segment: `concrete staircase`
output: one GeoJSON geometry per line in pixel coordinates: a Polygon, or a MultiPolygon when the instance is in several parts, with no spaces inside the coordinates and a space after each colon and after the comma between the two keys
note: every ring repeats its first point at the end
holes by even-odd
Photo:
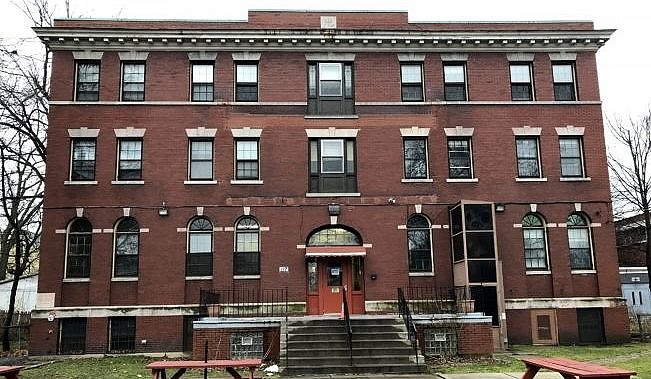
{"type": "Polygon", "coordinates": [[[352,366],[347,341],[347,336],[344,321],[337,318],[307,318],[290,319],[285,327],[288,337],[286,341],[284,329],[281,338],[281,366],[286,366],[283,375],[307,375],[377,373],[392,373],[401,374],[425,372],[424,358],[419,355],[417,365],[415,355],[409,341],[405,326],[400,318],[388,316],[386,317],[356,317],[351,320],[353,335],[352,366]]]}

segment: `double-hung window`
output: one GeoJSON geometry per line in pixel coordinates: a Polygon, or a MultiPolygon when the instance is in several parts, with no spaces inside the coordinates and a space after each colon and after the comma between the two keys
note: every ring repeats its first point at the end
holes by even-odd
{"type": "Polygon", "coordinates": [[[446,101],[467,101],[466,75],[466,67],[465,63],[444,63],[443,69],[444,71],[444,97],[446,101]]]}
{"type": "Polygon", "coordinates": [[[117,180],[140,180],[142,177],[142,139],[124,139],[122,138],[118,140],[118,155],[117,176],[117,180]]]}
{"type": "Polygon", "coordinates": [[[517,160],[518,178],[540,178],[541,176],[539,153],[539,141],[537,137],[523,137],[521,138],[516,138],[516,150],[517,160]]]}
{"type": "Polygon", "coordinates": [[[512,100],[517,101],[529,101],[533,100],[533,96],[532,73],[531,64],[527,63],[511,63],[510,68],[511,90],[512,100]]]}
{"type": "Polygon", "coordinates": [[[405,179],[424,179],[428,178],[427,142],[427,138],[406,138],[403,140],[404,158],[404,174],[405,179]]]}
{"type": "Polygon", "coordinates": [[[235,89],[236,101],[241,102],[254,102],[258,101],[258,66],[256,62],[249,63],[243,62],[237,62],[235,65],[235,73],[236,77],[235,84],[236,82],[235,89]]]}
{"type": "Polygon", "coordinates": [[[258,222],[252,217],[243,217],[237,222],[235,234],[236,236],[235,246],[234,265],[233,271],[234,275],[260,275],[260,245],[259,232],[260,230],[258,222]]]}
{"type": "Polygon", "coordinates": [[[96,151],[96,139],[92,138],[74,138],[71,142],[72,146],[71,158],[70,181],[95,181],[96,151]]]}
{"type": "Polygon", "coordinates": [[[591,240],[591,233],[588,221],[584,216],[578,213],[574,213],[569,216],[567,220],[567,228],[570,259],[570,265],[572,270],[592,270],[593,268],[591,240]]]}
{"type": "Polygon", "coordinates": [[[310,171],[309,192],[318,193],[352,193],[356,192],[355,139],[343,139],[311,139],[309,143],[310,159],[310,171]]]}
{"type": "Polygon", "coordinates": [[[86,219],[82,218],[78,218],[71,222],[68,228],[67,239],[66,278],[88,278],[90,274],[90,269],[92,245],[92,224],[86,219]]]}
{"type": "Polygon", "coordinates": [[[528,214],[523,218],[522,223],[525,263],[526,269],[534,271],[539,270],[544,271],[548,269],[545,225],[541,217],[535,214],[528,214]]]}
{"type": "Polygon", "coordinates": [[[402,101],[424,101],[423,90],[423,84],[422,65],[410,63],[411,64],[401,64],[401,95],[402,101]]]}
{"type": "Polygon", "coordinates": [[[83,60],[76,62],[76,75],[75,98],[76,101],[98,101],[99,97],[100,61],[87,61],[83,60]]]}
{"type": "Polygon", "coordinates": [[[189,225],[188,238],[188,248],[186,264],[186,276],[191,277],[196,276],[212,276],[212,261],[213,239],[213,227],[211,222],[205,217],[198,217],[191,221],[189,225]]]}
{"type": "Polygon", "coordinates": [[[561,177],[584,177],[583,157],[582,140],[580,137],[561,137],[559,141],[561,165],[561,177]]]}
{"type": "Polygon", "coordinates": [[[145,62],[122,62],[122,101],[145,101],[145,62]]]}
{"type": "Polygon", "coordinates": [[[449,179],[469,179],[473,178],[471,145],[471,137],[455,137],[447,139],[449,170],[449,179]]]}
{"type": "Polygon", "coordinates": [[[353,67],[352,63],[328,62],[308,63],[308,114],[313,115],[345,115],[354,113],[354,96],[353,73],[353,67]]]}
{"type": "Polygon", "coordinates": [[[192,65],[191,100],[198,102],[209,102],[213,101],[214,95],[214,84],[213,79],[214,67],[213,63],[193,62],[192,65]]]}
{"type": "Polygon", "coordinates": [[[256,139],[235,139],[236,149],[235,178],[237,180],[259,180],[259,151],[258,153],[259,141],[256,139]]]}
{"type": "Polygon", "coordinates": [[[140,230],[138,222],[133,218],[129,217],[121,220],[117,225],[115,231],[115,244],[114,277],[138,277],[139,240],[139,236],[140,230]]]}
{"type": "Polygon", "coordinates": [[[556,101],[572,101],[577,100],[575,74],[575,68],[573,63],[569,62],[556,62],[552,64],[552,69],[554,92],[554,97],[556,101]]]}
{"type": "Polygon", "coordinates": [[[424,215],[416,214],[410,217],[407,222],[408,252],[409,250],[409,273],[432,273],[432,260],[431,229],[429,220],[424,215]]]}
{"type": "Polygon", "coordinates": [[[213,180],[213,140],[195,139],[190,139],[189,158],[189,180],[195,180],[199,181],[206,180],[213,180]]]}

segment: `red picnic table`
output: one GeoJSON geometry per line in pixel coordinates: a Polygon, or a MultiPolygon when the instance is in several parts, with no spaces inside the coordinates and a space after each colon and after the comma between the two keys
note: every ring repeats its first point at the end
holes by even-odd
{"type": "Polygon", "coordinates": [[[249,379],[254,379],[254,372],[262,363],[262,359],[243,359],[241,360],[215,360],[201,361],[189,360],[167,361],[158,361],[150,363],[145,367],[152,370],[153,379],[167,379],[166,372],[167,369],[177,369],[176,373],[168,379],[178,379],[189,369],[221,368],[226,370],[234,379],[242,379],[242,376],[237,372],[236,368],[245,368],[249,370],[249,379]]]}
{"type": "Polygon", "coordinates": [[[8,379],[19,379],[18,373],[19,375],[20,370],[24,368],[24,366],[0,366],[0,376],[3,376],[8,379]]]}
{"type": "Polygon", "coordinates": [[[631,375],[636,375],[635,371],[626,370],[617,368],[612,368],[590,363],[581,362],[563,358],[525,358],[520,360],[525,363],[527,369],[521,379],[532,379],[541,368],[560,373],[564,379],[600,378],[621,379],[630,379],[631,375]]]}

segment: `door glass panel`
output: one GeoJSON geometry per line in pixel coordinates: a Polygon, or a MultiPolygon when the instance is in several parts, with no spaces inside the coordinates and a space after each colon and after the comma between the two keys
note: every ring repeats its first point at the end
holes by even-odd
{"type": "Polygon", "coordinates": [[[538,339],[543,340],[552,340],[551,326],[550,315],[537,315],[537,335],[538,339]]]}
{"type": "Polygon", "coordinates": [[[328,263],[327,270],[327,278],[328,276],[327,285],[330,286],[342,286],[342,272],[341,265],[338,261],[333,263],[328,263]]]}
{"type": "Polygon", "coordinates": [[[362,291],[363,267],[363,262],[361,258],[357,257],[352,257],[352,263],[353,285],[353,291],[362,291]]]}
{"type": "Polygon", "coordinates": [[[317,262],[315,261],[310,261],[307,263],[308,279],[308,286],[309,292],[317,292],[318,290],[318,269],[317,262]]]}

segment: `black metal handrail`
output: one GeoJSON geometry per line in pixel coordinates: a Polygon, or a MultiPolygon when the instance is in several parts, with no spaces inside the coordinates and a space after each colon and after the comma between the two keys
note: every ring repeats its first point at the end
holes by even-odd
{"type": "Polygon", "coordinates": [[[200,306],[205,314],[212,317],[287,317],[288,309],[287,288],[275,289],[233,288],[229,289],[217,290],[212,289],[210,290],[200,289],[200,306]]]}
{"type": "Polygon", "coordinates": [[[417,330],[414,322],[412,318],[411,313],[402,288],[397,288],[398,304],[398,308],[399,314],[402,318],[408,333],[408,336],[414,351],[417,366],[419,364],[418,359],[419,352],[418,351],[418,339],[417,330]]]}
{"type": "Polygon", "coordinates": [[[347,297],[347,286],[344,286],[342,293],[343,293],[342,298],[343,296],[342,304],[344,317],[347,336],[347,342],[349,351],[350,359],[350,366],[354,365],[353,364],[352,338],[353,333],[352,330],[351,322],[348,304],[347,297]]]}
{"type": "Polygon", "coordinates": [[[454,287],[422,287],[410,286],[405,288],[405,298],[409,305],[410,310],[412,314],[434,314],[457,313],[464,313],[468,311],[466,286],[454,287]]]}

